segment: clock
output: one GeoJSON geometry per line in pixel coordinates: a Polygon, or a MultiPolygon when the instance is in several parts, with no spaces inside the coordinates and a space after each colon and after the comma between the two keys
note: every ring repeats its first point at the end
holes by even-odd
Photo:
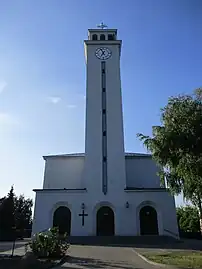
{"type": "Polygon", "coordinates": [[[95,54],[98,59],[102,60],[106,60],[110,58],[112,54],[112,51],[111,53],[110,49],[104,47],[103,49],[102,47],[97,49],[96,48],[95,54]]]}

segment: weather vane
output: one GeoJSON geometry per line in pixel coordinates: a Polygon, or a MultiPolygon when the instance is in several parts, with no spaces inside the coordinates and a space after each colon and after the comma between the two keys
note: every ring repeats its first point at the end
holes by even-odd
{"type": "Polygon", "coordinates": [[[103,22],[98,25],[97,26],[97,27],[102,29],[107,28],[107,24],[106,26],[103,22]]]}

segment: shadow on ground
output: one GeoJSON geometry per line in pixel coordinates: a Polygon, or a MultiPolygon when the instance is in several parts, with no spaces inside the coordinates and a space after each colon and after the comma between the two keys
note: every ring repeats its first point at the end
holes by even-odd
{"type": "MultiPolygon", "coordinates": [[[[0,242],[0,253],[6,251],[12,250],[13,244],[12,240],[11,242],[0,242]]],[[[15,244],[15,249],[25,246],[25,244],[29,241],[16,241],[15,244]]]]}
{"type": "Polygon", "coordinates": [[[82,268],[92,268],[97,269],[104,268],[102,269],[108,268],[112,268],[133,269],[140,269],[142,268],[132,266],[132,265],[120,262],[116,262],[106,261],[106,262],[102,260],[90,258],[85,258],[75,257],[69,256],[67,260],[65,261],[69,263],[68,266],[69,269],[75,269],[75,267],[74,265],[82,266],[82,268]],[[72,263],[72,268],[71,266],[72,263]]]}
{"type": "Polygon", "coordinates": [[[159,249],[170,249],[175,250],[173,249],[180,250],[198,250],[202,251],[202,241],[200,240],[184,239],[186,240],[179,240],[178,242],[170,243],[162,244],[164,243],[158,244],[154,244],[156,243],[150,244],[140,244],[142,243],[134,244],[120,244],[102,243],[97,243],[99,242],[93,243],[87,243],[89,242],[81,243],[73,243],[70,245],[74,245],[93,246],[114,247],[122,247],[133,248],[137,248],[142,249],[140,248],[159,249]]]}

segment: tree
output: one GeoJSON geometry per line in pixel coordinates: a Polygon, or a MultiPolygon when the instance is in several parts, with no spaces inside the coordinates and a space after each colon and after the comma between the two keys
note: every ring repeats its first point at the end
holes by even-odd
{"type": "Polygon", "coordinates": [[[6,198],[4,199],[3,200],[0,206],[0,226],[1,238],[9,240],[13,238],[13,233],[15,225],[15,217],[14,213],[15,209],[14,204],[14,192],[13,185],[6,198]]]}
{"type": "Polygon", "coordinates": [[[17,229],[17,233],[19,236],[23,236],[26,229],[31,229],[32,221],[32,209],[33,203],[31,199],[26,199],[22,194],[18,197],[14,194],[14,190],[12,186],[11,189],[8,195],[0,200],[0,237],[1,239],[8,240],[13,239],[14,235],[14,233],[17,229]]]}
{"type": "Polygon", "coordinates": [[[200,232],[200,225],[198,211],[195,206],[186,205],[188,206],[178,207],[176,211],[177,213],[177,218],[180,231],[187,232],[196,232],[194,233],[200,232]]]}
{"type": "Polygon", "coordinates": [[[154,159],[160,167],[160,171],[159,173],[162,183],[165,179],[168,187],[173,194],[178,194],[182,192],[184,199],[192,202],[198,209],[200,216],[200,221],[202,225],[202,89],[197,89],[193,95],[181,95],[176,97],[172,97],[168,100],[168,104],[161,110],[161,126],[152,126],[152,137],[146,136],[142,134],[137,134],[137,135],[151,153],[154,159]]]}
{"type": "Polygon", "coordinates": [[[32,209],[33,203],[31,199],[24,199],[26,198],[22,195],[19,195],[21,196],[15,198],[15,221],[16,229],[22,232],[20,233],[24,235],[24,231],[31,228],[32,220],[32,209]]]}

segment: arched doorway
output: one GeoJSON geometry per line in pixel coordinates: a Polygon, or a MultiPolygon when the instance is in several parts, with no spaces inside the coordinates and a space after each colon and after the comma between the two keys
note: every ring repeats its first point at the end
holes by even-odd
{"type": "Polygon", "coordinates": [[[155,209],[153,207],[149,206],[145,206],[143,207],[142,207],[139,213],[140,227],[140,234],[143,235],[157,235],[158,233],[158,222],[157,213],[155,209]]]}
{"type": "Polygon", "coordinates": [[[96,220],[97,226],[97,235],[100,236],[109,236],[114,235],[114,229],[115,231],[114,224],[114,214],[113,210],[110,207],[106,206],[102,206],[97,212],[96,220]]]}
{"type": "Polygon", "coordinates": [[[71,212],[69,208],[65,206],[60,206],[55,210],[53,218],[53,227],[59,227],[59,232],[61,233],[65,233],[65,232],[69,235],[70,235],[71,229],[71,212]]]}

